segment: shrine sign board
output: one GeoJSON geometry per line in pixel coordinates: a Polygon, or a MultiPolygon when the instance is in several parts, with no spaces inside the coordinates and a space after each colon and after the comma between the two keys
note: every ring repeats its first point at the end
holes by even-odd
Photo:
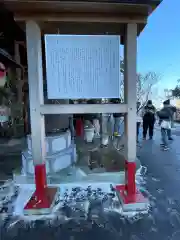
{"type": "Polygon", "coordinates": [[[119,36],[99,35],[45,35],[46,68],[47,86],[48,99],[85,99],[108,98],[119,98],[120,94],[120,40],[119,36]]]}

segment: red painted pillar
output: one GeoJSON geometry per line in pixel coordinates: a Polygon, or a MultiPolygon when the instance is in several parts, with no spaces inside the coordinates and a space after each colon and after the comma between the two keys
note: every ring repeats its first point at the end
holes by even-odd
{"type": "Polygon", "coordinates": [[[46,172],[46,168],[45,164],[41,164],[43,165],[36,165],[35,168],[35,176],[36,192],[38,196],[38,194],[41,195],[41,194],[47,186],[46,172]]]}
{"type": "Polygon", "coordinates": [[[127,195],[134,195],[136,192],[135,173],[136,175],[136,163],[134,162],[130,162],[126,161],[125,164],[125,189],[127,193],[127,195]]]}

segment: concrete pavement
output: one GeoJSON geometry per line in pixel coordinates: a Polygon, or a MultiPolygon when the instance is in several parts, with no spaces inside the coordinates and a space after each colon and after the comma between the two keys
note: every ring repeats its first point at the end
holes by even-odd
{"type": "Polygon", "coordinates": [[[149,214],[145,216],[128,219],[122,217],[117,213],[103,213],[100,207],[94,206],[94,210],[99,217],[96,219],[89,218],[89,220],[70,220],[63,224],[57,220],[52,224],[42,221],[37,221],[30,225],[24,223],[23,221],[18,223],[13,226],[10,225],[11,221],[10,219],[4,223],[4,228],[2,225],[0,239],[5,240],[13,239],[22,240],[38,239],[49,240],[63,239],[64,240],[98,239],[110,240],[108,239],[139,240],[180,240],[180,143],[180,127],[178,126],[173,132],[174,138],[174,142],[171,143],[171,149],[167,152],[162,152],[160,148],[160,132],[158,128],[156,129],[154,140],[149,142],[149,140],[142,142],[142,148],[138,148],[138,155],[143,166],[147,167],[147,171],[141,184],[141,188],[148,197],[151,204],[151,208],[149,214]]]}

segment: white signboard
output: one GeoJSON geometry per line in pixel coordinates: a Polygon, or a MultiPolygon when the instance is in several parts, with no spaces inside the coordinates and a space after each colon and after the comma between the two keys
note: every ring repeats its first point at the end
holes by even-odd
{"type": "Polygon", "coordinates": [[[120,95],[120,41],[119,36],[114,36],[102,35],[104,36],[92,35],[45,35],[46,65],[47,86],[48,96],[49,99],[82,99],[105,98],[118,98],[120,95]]]}

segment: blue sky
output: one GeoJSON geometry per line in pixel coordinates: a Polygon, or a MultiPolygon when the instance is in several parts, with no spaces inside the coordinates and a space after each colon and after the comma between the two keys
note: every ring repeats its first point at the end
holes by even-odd
{"type": "Polygon", "coordinates": [[[153,13],[149,18],[147,26],[141,34],[138,40],[138,71],[143,73],[149,71],[154,71],[162,75],[161,82],[157,85],[163,90],[166,88],[172,88],[176,85],[177,79],[180,79],[180,0],[164,0],[161,4],[153,13]]]}

